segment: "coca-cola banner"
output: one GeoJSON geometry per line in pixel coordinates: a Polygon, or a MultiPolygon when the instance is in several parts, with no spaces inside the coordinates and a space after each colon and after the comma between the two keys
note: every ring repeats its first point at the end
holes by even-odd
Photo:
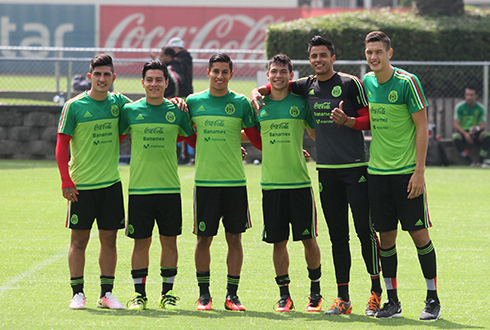
{"type": "MultiPolygon", "coordinates": [[[[221,8],[199,7],[161,7],[139,6],[101,6],[100,7],[100,47],[133,48],[141,48],[146,49],[164,47],[169,39],[176,36],[181,37],[185,43],[185,48],[194,49],[243,49],[264,50],[265,30],[268,25],[300,18],[334,12],[334,10],[308,10],[297,8],[278,9],[274,8],[221,8]]],[[[235,58],[245,57],[250,59],[264,56],[262,55],[253,55],[241,56],[237,55],[235,58]]]]}

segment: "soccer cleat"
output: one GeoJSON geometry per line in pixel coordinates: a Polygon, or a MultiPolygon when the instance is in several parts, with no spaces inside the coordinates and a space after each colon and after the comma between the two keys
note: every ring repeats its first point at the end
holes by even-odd
{"type": "Polygon", "coordinates": [[[147,309],[147,303],[148,299],[139,293],[135,293],[133,297],[130,301],[128,301],[127,305],[126,305],[129,310],[143,310],[147,309]]]}
{"type": "Polygon", "coordinates": [[[277,312],[289,312],[294,310],[294,305],[292,300],[290,296],[288,296],[284,295],[286,296],[281,296],[281,297],[277,304],[276,303],[277,307],[275,310],[277,312]]]}
{"type": "Polygon", "coordinates": [[[197,310],[203,311],[207,310],[211,310],[212,299],[209,293],[205,293],[207,294],[201,294],[198,300],[197,310]]]}
{"type": "Polygon", "coordinates": [[[396,302],[390,299],[388,299],[384,304],[383,306],[375,315],[376,318],[386,318],[401,317],[401,313],[402,311],[401,306],[401,302],[396,302]]]}
{"type": "Polygon", "coordinates": [[[307,304],[307,312],[319,312],[321,311],[322,297],[320,294],[314,293],[316,294],[310,294],[308,306],[307,304]]]}
{"type": "Polygon", "coordinates": [[[239,300],[238,296],[234,295],[235,296],[227,295],[224,305],[224,306],[226,310],[239,311],[245,311],[246,309],[241,303],[239,300]]]}
{"type": "Polygon", "coordinates": [[[376,313],[380,310],[380,303],[381,295],[379,295],[373,291],[372,291],[368,301],[367,306],[365,311],[365,315],[368,316],[374,317],[376,313]]]}
{"type": "Polygon", "coordinates": [[[329,310],[325,311],[324,315],[334,315],[347,314],[351,314],[352,310],[352,305],[350,299],[349,301],[345,301],[339,298],[335,298],[333,304],[329,310]]]}
{"type": "Polygon", "coordinates": [[[441,314],[441,307],[440,302],[437,301],[433,299],[431,299],[425,301],[425,307],[419,318],[419,320],[438,320],[441,314]]]}
{"type": "Polygon", "coordinates": [[[84,293],[80,292],[73,296],[70,302],[69,308],[75,310],[81,309],[85,309],[86,299],[84,295],[84,293]]]}
{"type": "Polygon", "coordinates": [[[159,306],[162,308],[170,310],[178,310],[177,301],[181,299],[180,298],[176,296],[172,290],[171,290],[161,296],[159,300],[159,306]]]}
{"type": "Polygon", "coordinates": [[[121,309],[125,309],[125,306],[120,303],[116,299],[111,292],[106,292],[104,297],[99,298],[97,305],[98,308],[117,309],[117,310],[121,309]]]}

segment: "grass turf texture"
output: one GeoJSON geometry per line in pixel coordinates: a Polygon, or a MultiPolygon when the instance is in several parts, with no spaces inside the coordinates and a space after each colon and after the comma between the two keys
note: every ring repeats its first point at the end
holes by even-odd
{"type": "MultiPolygon", "coordinates": [[[[442,303],[442,319],[430,323],[418,321],[425,297],[425,282],[422,276],[415,249],[407,233],[400,232],[397,244],[399,255],[399,294],[403,310],[401,319],[379,320],[363,316],[370,283],[361,258],[359,244],[351,225],[351,248],[353,259],[350,288],[353,312],[350,316],[328,316],[318,313],[306,313],[305,309],[309,292],[309,284],[301,243],[289,242],[290,258],[291,291],[297,312],[281,314],[273,312],[273,306],[279,298],[272,262],[272,246],[261,241],[261,193],[259,185],[261,166],[246,165],[249,199],[253,227],[243,235],[244,261],[239,291],[240,300],[247,308],[246,312],[226,312],[223,306],[226,284],[226,246],[222,227],[211,248],[211,293],[213,297],[213,312],[196,312],[195,303],[198,296],[193,257],[195,237],[192,233],[192,212],[193,166],[180,166],[184,215],[183,234],[178,238],[179,252],[179,269],[174,290],[181,299],[179,305],[182,310],[175,312],[162,310],[157,306],[161,285],[159,273],[159,259],[160,247],[156,231],[150,253],[150,266],[147,287],[150,308],[142,312],[101,310],[95,307],[99,292],[99,279],[97,230],[94,230],[87,251],[85,278],[85,292],[88,299],[86,311],[70,311],[68,306],[71,295],[67,262],[67,254],[70,231],[64,227],[66,204],[61,196],[59,174],[55,163],[48,161],[0,160],[0,199],[2,203],[0,245],[0,329],[20,328],[52,329],[75,328],[152,328],[164,326],[172,328],[197,328],[230,329],[263,328],[296,329],[325,327],[335,329],[371,329],[375,327],[395,327],[399,329],[477,329],[490,328],[490,317],[487,311],[487,306],[490,289],[487,278],[490,273],[490,227],[488,202],[490,198],[490,170],[461,167],[427,168],[426,175],[431,219],[434,225],[430,232],[437,252],[439,292],[442,303]]],[[[324,298],[323,310],[328,309],[336,293],[336,289],[328,234],[318,199],[315,165],[309,162],[310,175],[315,183],[318,214],[319,243],[322,253],[323,275],[321,285],[324,298]]],[[[118,239],[119,258],[117,267],[114,294],[123,303],[130,299],[134,291],[130,271],[130,258],[133,242],[120,231],[118,239]]],[[[120,166],[123,184],[127,190],[129,166],[120,166]]]]}

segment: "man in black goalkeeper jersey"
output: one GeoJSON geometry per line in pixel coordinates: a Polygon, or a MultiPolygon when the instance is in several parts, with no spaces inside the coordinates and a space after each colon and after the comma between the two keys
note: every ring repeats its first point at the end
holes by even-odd
{"type": "MultiPolygon", "coordinates": [[[[329,230],[338,290],[338,296],[329,310],[325,314],[334,315],[351,313],[352,307],[349,296],[348,286],[350,278],[351,259],[349,241],[348,204],[351,209],[357,234],[360,240],[363,258],[372,281],[371,292],[365,314],[372,317],[379,310],[381,293],[379,270],[379,243],[370,220],[367,184],[367,167],[368,155],[361,129],[369,129],[369,116],[367,100],[361,81],[356,76],[334,71],[333,64],[336,58],[334,44],[319,36],[314,36],[309,43],[309,63],[316,74],[290,82],[290,90],[294,93],[301,95],[307,99],[315,120],[317,155],[317,168],[319,175],[319,186],[321,203],[329,230]],[[341,109],[340,115],[343,120],[337,125],[331,116],[335,109],[341,109]]],[[[268,94],[271,86],[265,85],[252,91],[252,105],[258,110],[262,105],[262,95],[268,94]]]]}

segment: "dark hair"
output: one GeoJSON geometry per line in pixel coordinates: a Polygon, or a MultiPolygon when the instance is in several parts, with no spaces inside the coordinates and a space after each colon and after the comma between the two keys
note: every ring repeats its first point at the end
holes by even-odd
{"type": "Polygon", "coordinates": [[[287,65],[289,72],[292,72],[293,67],[290,58],[286,55],[281,53],[272,57],[269,62],[268,67],[269,71],[272,64],[278,64],[287,65]]]}
{"type": "Polygon", "coordinates": [[[384,32],[380,31],[373,31],[369,33],[366,36],[364,43],[366,44],[372,42],[382,42],[385,46],[386,50],[389,50],[391,47],[391,41],[390,39],[384,32]]]}
{"type": "Polygon", "coordinates": [[[166,64],[163,63],[159,60],[152,60],[152,61],[145,63],[143,67],[142,74],[142,78],[145,79],[146,74],[148,70],[160,70],[163,72],[165,80],[169,80],[169,75],[168,70],[166,64]]]}
{"type": "Polygon", "coordinates": [[[480,95],[478,89],[473,85],[466,85],[465,87],[465,91],[467,89],[474,91],[477,95],[480,95]]]}
{"type": "Polygon", "coordinates": [[[308,44],[308,53],[310,53],[312,47],[315,46],[322,46],[322,45],[326,46],[330,53],[330,57],[331,56],[335,55],[335,47],[333,43],[320,36],[313,36],[315,37],[311,38],[308,44]]]}
{"type": "Polygon", "coordinates": [[[176,54],[174,49],[172,48],[174,47],[166,47],[162,48],[162,50],[164,54],[164,55],[171,56],[173,58],[175,58],[176,54]]]}
{"type": "Polygon", "coordinates": [[[231,59],[227,54],[223,53],[218,53],[220,54],[214,54],[210,57],[209,61],[209,65],[208,68],[211,69],[214,63],[217,62],[221,62],[228,63],[229,65],[230,71],[233,71],[233,63],[231,59]]]}
{"type": "Polygon", "coordinates": [[[96,67],[105,66],[109,66],[111,70],[112,73],[114,73],[114,68],[111,55],[105,54],[98,54],[91,59],[89,71],[91,74],[96,67]]]}

